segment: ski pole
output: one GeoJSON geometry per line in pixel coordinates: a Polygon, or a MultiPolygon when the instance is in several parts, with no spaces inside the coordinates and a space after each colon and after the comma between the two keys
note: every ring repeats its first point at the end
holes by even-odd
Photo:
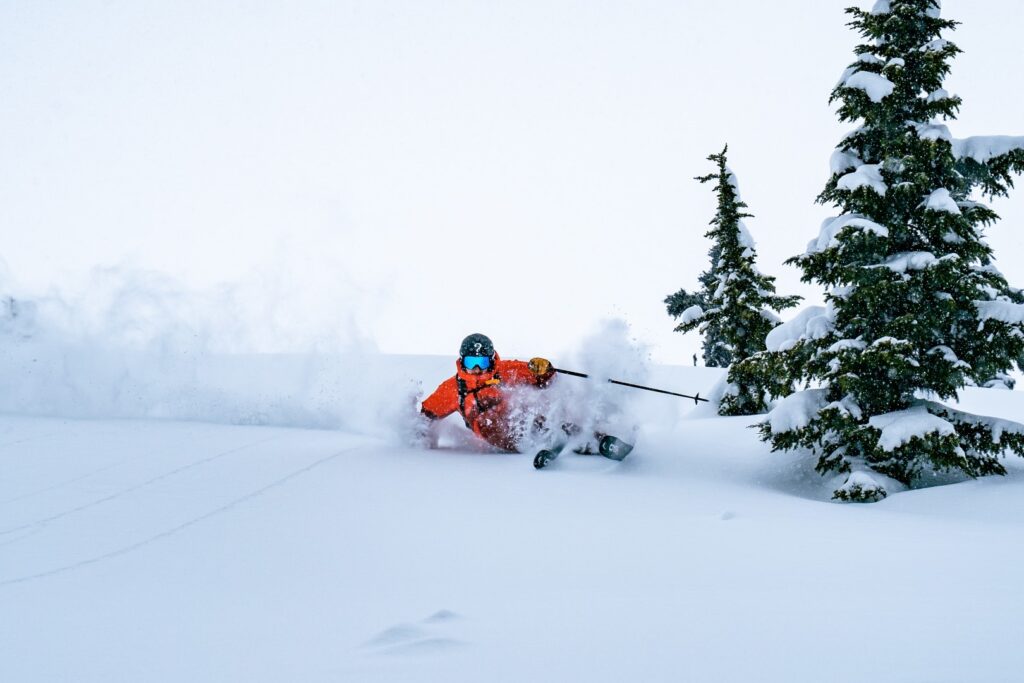
{"type": "MultiPolygon", "coordinates": [[[[665,394],[677,396],[694,400],[695,405],[702,401],[708,402],[708,399],[700,397],[698,392],[696,396],[692,396],[680,393],[640,385],[612,379],[608,379],[608,383],[665,394]]],[[[588,374],[557,368],[553,368],[555,372],[568,375],[584,378],[589,378],[588,374]]]]}

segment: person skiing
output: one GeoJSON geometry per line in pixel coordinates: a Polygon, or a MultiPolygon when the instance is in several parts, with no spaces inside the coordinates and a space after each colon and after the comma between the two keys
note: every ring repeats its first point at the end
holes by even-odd
{"type": "MultiPolygon", "coordinates": [[[[533,462],[538,469],[554,459],[570,439],[581,431],[577,425],[561,424],[561,435],[551,438],[544,414],[536,414],[524,424],[524,415],[515,397],[519,391],[545,390],[555,381],[556,370],[546,358],[536,357],[527,362],[519,360],[501,360],[490,338],[476,332],[466,337],[461,343],[454,376],[441,383],[435,391],[422,402],[420,413],[428,419],[431,445],[437,442],[430,425],[456,412],[461,415],[467,428],[493,447],[506,451],[517,452],[529,441],[547,437],[551,450],[541,450],[533,462]]],[[[633,447],[613,437],[595,433],[598,443],[597,453],[616,459],[623,459],[633,447]]],[[[596,453],[590,444],[584,443],[574,449],[581,453],[596,453]]]]}

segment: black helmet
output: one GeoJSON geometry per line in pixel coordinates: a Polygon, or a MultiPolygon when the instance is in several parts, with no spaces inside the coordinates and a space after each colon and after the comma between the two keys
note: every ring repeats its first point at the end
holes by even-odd
{"type": "Polygon", "coordinates": [[[467,356],[485,356],[493,358],[495,354],[493,343],[487,336],[479,333],[475,333],[466,337],[462,342],[460,348],[460,358],[464,358],[467,356]]]}

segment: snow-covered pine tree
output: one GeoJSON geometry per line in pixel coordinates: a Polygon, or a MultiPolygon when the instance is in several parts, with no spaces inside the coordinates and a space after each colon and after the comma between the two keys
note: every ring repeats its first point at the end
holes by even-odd
{"type": "Polygon", "coordinates": [[[711,353],[715,359],[726,359],[729,364],[728,386],[719,407],[721,415],[750,415],[765,411],[765,385],[758,380],[763,376],[756,371],[744,371],[743,361],[764,350],[766,334],[780,322],[774,313],[796,305],[800,297],[776,295],[773,277],[760,273],[755,265],[756,255],[754,243],[742,219],[752,216],[742,210],[748,206],[741,200],[735,176],[727,166],[727,145],[720,154],[709,155],[708,160],[716,164],[718,172],[696,178],[701,183],[713,182],[719,205],[706,236],[712,240],[711,268],[701,276],[702,290],[691,297],[692,304],[680,313],[681,321],[676,330],[685,333],[699,328],[705,338],[705,359],[711,353]]]}
{"type": "Polygon", "coordinates": [[[954,119],[962,100],[942,89],[950,61],[961,50],[940,36],[957,24],[942,18],[937,0],[879,0],[870,12],[851,7],[852,25],[866,40],[832,94],[842,120],[861,123],[839,143],[831,161],[832,174],[818,201],[837,205],[841,215],[826,221],[804,254],[789,260],[804,269],[803,280],[826,286],[827,308],[810,308],[773,332],[767,344],[785,359],[778,364],[792,371],[786,380],[804,382],[813,388],[783,398],[760,430],[774,449],[810,448],[818,455],[817,471],[837,473],[835,499],[871,502],[885,496],[893,480],[912,487],[934,472],[955,471],[971,476],[1005,473],[999,459],[1006,449],[1024,455],[1024,426],[958,411],[937,401],[956,398],[964,386],[1010,384],[1006,373],[1024,352],[1024,308],[1019,290],[1011,289],[994,265],[981,231],[998,218],[989,207],[970,198],[973,189],[989,196],[1004,195],[1012,184],[1011,173],[1024,171],[1024,138],[982,137],[954,140],[942,121],[954,119]]]}

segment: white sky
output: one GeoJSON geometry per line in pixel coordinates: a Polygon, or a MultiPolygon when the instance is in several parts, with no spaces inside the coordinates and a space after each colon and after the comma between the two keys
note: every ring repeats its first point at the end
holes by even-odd
{"type": "MultiPolygon", "coordinates": [[[[705,230],[715,206],[710,190],[691,179],[711,169],[705,157],[730,143],[730,161],[755,219],[749,220],[763,272],[777,275],[780,292],[820,297],[781,261],[802,251],[830,211],[812,202],[827,180],[828,154],[848,127],[838,123],[826,101],[857,40],[845,25],[847,0],[568,2],[387,1],[221,2],[82,1],[67,3],[0,1],[0,255],[23,292],[79,287],[90,268],[116,265],[161,271],[196,289],[255,279],[281,305],[303,313],[288,319],[299,337],[305,320],[332,318],[355,326],[388,353],[453,353],[466,332],[485,331],[506,356],[559,355],[607,316],[624,317],[661,362],[689,363],[700,341],[674,333],[661,299],[681,286],[692,287],[706,262],[705,230]]],[[[1019,38],[1024,2],[946,0],[943,14],[964,23],[951,37],[964,50],[946,87],[966,100],[953,135],[1024,134],[1023,55],[1019,38]]],[[[1024,197],[1015,194],[995,206],[1005,219],[989,235],[1011,284],[1024,285],[1021,253],[1024,197]]]]}

